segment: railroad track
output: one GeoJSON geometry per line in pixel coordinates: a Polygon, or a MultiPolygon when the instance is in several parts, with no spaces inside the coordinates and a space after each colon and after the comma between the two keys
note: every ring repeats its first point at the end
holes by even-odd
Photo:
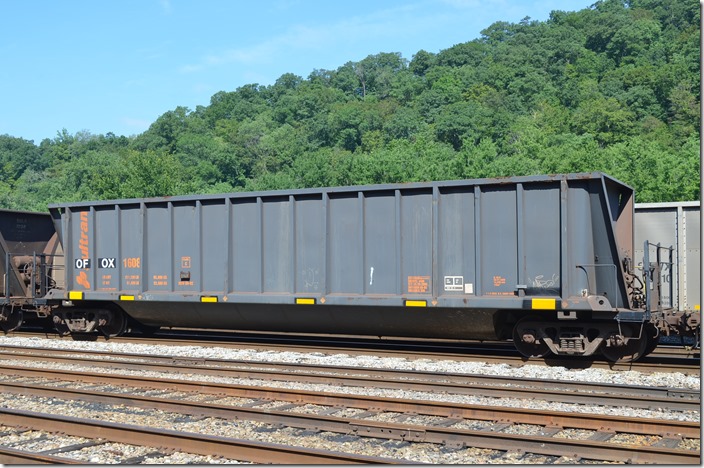
{"type": "MultiPolygon", "coordinates": [[[[367,398],[311,394],[290,404],[290,397],[270,389],[257,389],[247,392],[220,386],[194,385],[180,384],[176,381],[162,381],[162,395],[156,397],[154,379],[141,383],[131,380],[132,388],[124,388],[124,382],[104,375],[94,381],[75,375],[85,389],[70,389],[64,373],[61,380],[41,385],[28,383],[0,384],[3,393],[103,404],[99,417],[109,419],[110,408],[136,407],[176,414],[230,420],[246,420],[264,424],[374,438],[438,444],[459,448],[470,446],[493,450],[524,451],[539,455],[573,457],[589,452],[589,458],[603,461],[677,463],[691,463],[700,456],[698,451],[678,449],[682,438],[698,438],[700,424],[675,421],[650,421],[646,419],[560,413],[495,407],[474,408],[421,402],[374,399],[375,411],[360,411],[355,418],[335,417],[335,413],[371,405],[367,398]],[[659,446],[646,446],[607,442],[616,435],[660,435],[659,446]],[[190,402],[184,396],[200,398],[205,395],[227,398],[246,398],[250,401],[239,406],[220,405],[213,399],[203,402],[190,402]],[[565,429],[592,430],[590,440],[574,440],[552,437],[565,429]],[[529,424],[539,430],[529,437],[501,431],[516,424],[529,424]],[[408,423],[366,418],[390,412],[395,419],[427,419],[424,423],[408,423]],[[314,404],[318,406],[315,414],[300,414],[291,410],[314,404]],[[120,386],[123,393],[110,392],[100,388],[120,386]],[[484,422],[483,429],[461,429],[461,424],[468,427],[484,422]],[[256,409],[262,405],[277,404],[279,409],[256,409]]],[[[249,455],[245,460],[257,462],[281,462],[282,458],[271,457],[271,452],[283,453],[285,463],[388,462],[393,460],[349,454],[344,457],[335,451],[311,454],[309,448],[302,454],[289,447],[232,440],[225,438],[166,430],[162,428],[148,429],[139,426],[5,409],[0,412],[6,424],[65,433],[73,436],[88,437],[97,432],[104,438],[115,442],[145,444],[203,454],[214,453],[219,456],[240,459],[242,450],[255,451],[257,455],[249,455]]],[[[39,373],[35,370],[23,377],[37,377],[39,373]]]]}
{"type": "MultiPolygon", "coordinates": [[[[137,425],[114,423],[85,418],[80,418],[27,411],[0,408],[0,416],[6,425],[24,428],[28,427],[51,433],[68,434],[75,437],[93,438],[99,433],[100,439],[140,446],[159,447],[158,451],[169,450],[205,455],[215,454],[219,457],[256,463],[316,464],[371,464],[385,464],[394,463],[394,459],[340,453],[332,451],[301,448],[284,445],[241,440],[213,435],[207,435],[157,428],[150,428],[137,425]]],[[[26,452],[23,456],[30,458],[26,452]]],[[[129,402],[126,397],[123,402],[129,402]]]]}
{"type": "MultiPolygon", "coordinates": [[[[234,421],[248,420],[270,427],[289,427],[307,431],[320,431],[376,440],[399,440],[405,443],[440,444],[458,451],[470,447],[504,454],[529,452],[535,456],[576,458],[585,457],[601,461],[676,463],[699,463],[699,450],[682,449],[683,441],[699,438],[699,423],[653,420],[486,406],[337,394],[263,387],[259,384],[247,386],[186,381],[175,379],[116,375],[117,368],[159,370],[166,375],[205,373],[244,372],[261,380],[312,378],[311,369],[295,368],[283,374],[263,376],[257,369],[233,369],[222,362],[198,362],[196,366],[186,362],[154,363],[154,356],[123,355],[109,361],[106,356],[83,363],[88,366],[104,365],[112,367],[113,372],[92,374],[84,370],[61,371],[13,366],[3,367],[2,395],[19,394],[27,397],[87,402],[103,405],[103,411],[109,414],[112,408],[136,407],[177,414],[234,421]],[[589,431],[588,440],[566,439],[560,435],[570,431],[589,431]],[[534,428],[531,437],[511,433],[511,428],[523,425],[534,428]],[[635,446],[635,441],[650,437],[650,444],[635,446]],[[299,413],[313,406],[313,414],[299,413]],[[224,403],[235,399],[241,404],[224,403]]],[[[3,414],[3,420],[15,421],[18,426],[51,428],[72,435],[86,434],[69,428],[66,417],[33,423],[15,418],[38,416],[3,414]]],[[[393,380],[397,383],[429,385],[429,375],[405,373],[392,380],[374,372],[392,373],[388,371],[353,369],[358,373],[371,372],[372,380],[387,385],[393,380]]],[[[5,360],[19,356],[26,361],[60,359],[64,364],[72,362],[68,352],[51,351],[53,356],[40,355],[41,350],[28,349],[2,355],[5,360]]],[[[445,395],[469,384],[465,383],[436,383],[433,391],[445,395]]],[[[667,405],[687,399],[697,402],[693,395],[661,395],[667,405]]],[[[618,388],[610,386],[593,391],[616,393],[618,388]]],[[[245,363],[250,366],[267,367],[271,363],[245,363]]],[[[128,441],[120,436],[111,435],[109,440],[128,441]]],[[[214,453],[227,457],[229,452],[223,450],[214,453]]],[[[174,447],[161,440],[157,446],[174,447]]],[[[638,399],[633,393],[641,390],[629,389],[634,400],[638,399]]],[[[487,390],[485,386],[474,391],[483,393],[487,390]]],[[[138,438],[146,442],[147,434],[138,438]]],[[[329,375],[339,371],[328,369],[329,375]]],[[[394,461],[378,459],[378,463],[394,461]]]]}
{"type": "MultiPolygon", "coordinates": [[[[21,348],[0,346],[0,360],[48,361],[64,363],[89,369],[102,368],[112,371],[118,369],[147,371],[194,376],[213,376],[237,379],[254,379],[272,382],[295,382],[357,388],[378,387],[444,394],[469,395],[481,395],[487,398],[539,399],[552,402],[608,406],[626,406],[648,409],[666,408],[679,411],[697,411],[700,406],[700,392],[694,390],[627,386],[623,385],[541,380],[527,382],[523,379],[500,376],[456,374],[364,368],[359,367],[300,364],[210,359],[198,359],[144,354],[83,351],[78,356],[76,351],[25,347],[21,348]]],[[[9,374],[16,367],[0,365],[0,370],[9,374]]],[[[96,374],[97,379],[104,378],[104,374],[96,374]]],[[[79,375],[88,376],[83,369],[79,375]]]]}
{"type": "MultiPolygon", "coordinates": [[[[410,341],[406,340],[372,340],[363,338],[313,337],[247,333],[228,334],[221,331],[178,330],[160,330],[156,336],[126,336],[110,338],[109,342],[178,346],[214,346],[233,349],[246,349],[289,351],[304,353],[322,352],[327,353],[342,353],[354,356],[371,354],[379,356],[413,359],[444,359],[502,364],[518,367],[528,364],[532,365],[581,369],[591,368],[619,370],[634,370],[642,372],[680,372],[691,375],[700,375],[700,353],[698,349],[693,350],[675,346],[662,346],[649,356],[640,361],[631,363],[610,363],[599,357],[589,358],[571,358],[557,357],[529,359],[520,355],[511,344],[504,342],[446,342],[427,340],[410,341]]],[[[9,336],[40,337],[50,339],[72,340],[52,332],[21,331],[13,333],[9,336]]],[[[102,337],[89,337],[91,339],[106,340],[102,337]]]]}

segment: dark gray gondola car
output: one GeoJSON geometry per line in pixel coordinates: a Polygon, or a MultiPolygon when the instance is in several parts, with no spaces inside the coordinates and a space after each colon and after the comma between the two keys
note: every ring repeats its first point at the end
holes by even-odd
{"type": "Polygon", "coordinates": [[[650,322],[658,304],[646,309],[648,288],[642,287],[634,272],[634,193],[630,187],[601,173],[419,183],[58,204],[49,207],[66,253],[66,289],[51,290],[47,296],[48,304],[61,304],[53,318],[68,332],[120,333],[126,324],[123,312],[147,326],[163,326],[457,339],[513,339],[519,350],[527,356],[605,354],[610,360],[636,359],[649,351],[656,331],[650,322]]]}

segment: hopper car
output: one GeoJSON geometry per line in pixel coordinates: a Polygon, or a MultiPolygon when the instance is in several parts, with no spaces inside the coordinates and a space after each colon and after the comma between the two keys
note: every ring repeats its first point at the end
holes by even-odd
{"type": "MultiPolygon", "coordinates": [[[[17,328],[28,319],[48,316],[51,311],[47,308],[36,307],[35,299],[45,296],[50,288],[57,287],[57,280],[63,285],[64,279],[59,266],[54,270],[53,265],[56,259],[61,257],[61,249],[51,216],[47,213],[5,210],[0,210],[0,273],[2,273],[2,284],[0,284],[0,328],[6,332],[17,328]]],[[[64,263],[62,257],[59,263],[64,263]]]]}
{"type": "Polygon", "coordinates": [[[52,204],[48,214],[36,214],[37,244],[9,244],[16,212],[0,213],[9,223],[0,225],[5,266],[3,306],[0,326],[6,331],[17,327],[28,314],[49,319],[61,333],[119,335],[135,323],[146,326],[470,340],[512,340],[519,352],[528,357],[604,355],[610,361],[636,360],[654,350],[660,335],[694,336],[699,334],[699,309],[675,305],[672,278],[676,246],[656,244],[650,239],[634,240],[634,189],[600,172],[557,175],[309,189],[52,204]]]}

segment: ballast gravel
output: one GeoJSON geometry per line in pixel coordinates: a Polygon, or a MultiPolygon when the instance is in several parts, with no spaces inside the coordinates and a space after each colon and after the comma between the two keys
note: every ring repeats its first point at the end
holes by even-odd
{"type": "Polygon", "coordinates": [[[45,452],[63,448],[56,456],[67,459],[72,459],[89,463],[111,463],[134,464],[138,462],[145,464],[219,464],[226,463],[230,464],[241,463],[240,461],[180,452],[166,453],[163,449],[108,442],[96,443],[86,438],[55,434],[50,434],[32,430],[26,431],[0,425],[0,445],[6,447],[17,447],[27,451],[45,452]]]}
{"type": "MultiPolygon", "coordinates": [[[[295,363],[366,368],[379,368],[464,374],[493,375],[520,377],[530,380],[562,380],[665,387],[670,388],[699,389],[699,378],[678,373],[643,373],[635,371],[616,371],[601,369],[588,369],[572,370],[561,367],[548,367],[529,365],[515,368],[507,365],[444,360],[434,361],[428,359],[412,360],[400,358],[381,358],[377,356],[352,356],[341,354],[282,352],[268,350],[236,349],[202,346],[180,346],[128,344],[104,342],[83,342],[16,337],[0,337],[0,345],[21,347],[40,347],[56,349],[82,351],[94,351],[144,355],[167,356],[178,358],[224,360],[236,360],[256,362],[295,363]]],[[[274,387],[302,390],[376,396],[417,400],[432,401],[438,398],[438,394],[410,390],[340,386],[299,382],[282,382],[254,379],[181,374],[90,367],[73,364],[48,364],[40,362],[4,360],[7,364],[32,367],[50,367],[56,369],[175,379],[239,385],[274,387]]],[[[552,402],[536,399],[496,398],[479,395],[465,395],[443,394],[442,401],[464,404],[500,406],[579,413],[588,413],[689,421],[700,421],[700,412],[680,412],[667,409],[640,409],[624,407],[594,406],[552,402]]],[[[295,411],[315,412],[304,407],[295,411]]]]}
{"type": "MultiPolygon", "coordinates": [[[[167,356],[177,358],[244,361],[409,370],[442,373],[509,376],[533,380],[561,380],[688,389],[700,389],[700,378],[679,373],[643,373],[635,371],[614,371],[602,369],[572,369],[528,365],[520,367],[498,364],[444,360],[390,358],[374,356],[352,356],[340,353],[336,354],[285,352],[203,346],[140,345],[105,342],[83,342],[0,336],[0,346],[37,347],[77,351],[90,351],[167,356]]],[[[131,423],[139,422],[154,427],[179,424],[179,430],[282,443],[292,439],[296,444],[363,454],[396,458],[413,462],[478,464],[511,463],[573,463],[577,460],[475,448],[459,449],[430,444],[362,439],[338,434],[309,432],[290,428],[272,428],[246,421],[231,422],[210,418],[202,419],[171,415],[156,411],[147,412],[136,408],[111,409],[92,404],[69,403],[46,399],[42,403],[62,413],[82,417],[99,414],[120,420],[122,414],[131,423]]],[[[326,392],[362,394],[421,400],[438,400],[438,394],[391,389],[378,389],[207,376],[184,375],[85,367],[86,372],[100,372],[248,385],[276,386],[326,392]]],[[[443,394],[442,400],[468,404],[498,405],[560,411],[609,414],[650,418],[700,421],[699,412],[686,412],[572,405],[544,401],[443,394]]],[[[144,458],[140,463],[230,463],[234,461],[178,453],[144,458]]],[[[0,406],[30,409],[36,406],[38,400],[8,395],[0,396],[0,406]]],[[[82,459],[95,463],[115,463],[101,447],[83,449],[82,459]]],[[[36,363],[24,360],[6,360],[6,364],[78,370],[82,367],[75,365],[36,363]]],[[[465,420],[452,426],[459,429],[490,430],[491,422],[465,420]]],[[[561,438],[586,439],[594,432],[566,429],[553,436],[561,438]]],[[[508,432],[530,436],[541,429],[528,425],[513,425],[508,432]]],[[[153,391],[161,396],[195,400],[200,396],[161,391],[153,391]]],[[[323,407],[306,404],[292,411],[318,413],[323,407]]],[[[243,404],[245,399],[228,397],[218,400],[218,404],[243,404]]],[[[623,435],[619,443],[642,443],[642,437],[623,435]]],[[[341,417],[358,414],[359,410],[346,409],[335,415],[341,417]]],[[[371,419],[393,420],[395,413],[383,413],[371,419]]],[[[410,423],[426,424],[431,417],[420,417],[410,423]]],[[[275,409],[281,402],[273,402],[258,407],[275,409]]],[[[130,451],[122,446],[111,451],[123,453],[130,451]]],[[[148,452],[138,450],[134,453],[143,456],[148,452]]],[[[119,393],[118,389],[105,387],[109,391],[119,393]]],[[[682,441],[687,444],[699,441],[682,441]]]]}
{"type": "MultiPolygon", "coordinates": [[[[247,378],[233,378],[204,375],[179,374],[121,369],[97,368],[72,364],[50,364],[20,360],[3,360],[7,365],[57,369],[86,372],[172,379],[260,387],[283,388],[319,392],[343,393],[353,395],[362,395],[425,401],[435,401],[439,398],[437,393],[397,389],[339,386],[327,384],[317,384],[300,382],[272,381],[247,378]]],[[[499,406],[577,413],[586,413],[687,421],[700,421],[700,413],[692,411],[672,411],[666,408],[649,409],[607,406],[598,406],[553,402],[537,399],[500,398],[471,395],[443,393],[442,398],[443,402],[476,405],[499,406]]],[[[313,405],[305,405],[292,411],[314,413],[322,409],[313,405]]],[[[144,394],[156,396],[164,394],[164,390],[155,390],[144,394]]],[[[190,400],[193,396],[186,396],[184,400],[190,400]]]]}
{"type": "Polygon", "coordinates": [[[689,389],[700,389],[700,376],[687,376],[682,373],[643,373],[636,371],[615,371],[603,369],[569,369],[557,366],[553,367],[532,365],[513,367],[506,364],[492,364],[480,362],[467,362],[447,360],[413,359],[371,356],[352,356],[344,354],[305,353],[247,349],[230,349],[221,347],[199,346],[181,346],[128,344],[105,342],[86,342],[63,340],[49,340],[33,337],[28,338],[1,336],[0,345],[23,347],[40,347],[65,350],[111,352],[116,353],[154,355],[195,359],[236,360],[257,362],[290,363],[329,366],[340,366],[465,374],[490,375],[497,375],[538,380],[561,380],[689,389]]]}

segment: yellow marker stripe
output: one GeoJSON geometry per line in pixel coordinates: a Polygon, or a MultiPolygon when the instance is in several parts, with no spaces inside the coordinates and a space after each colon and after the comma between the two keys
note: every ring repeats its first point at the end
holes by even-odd
{"type": "Polygon", "coordinates": [[[427,307],[427,301],[423,300],[406,300],[404,304],[408,307],[427,307]]]}
{"type": "Polygon", "coordinates": [[[80,291],[69,291],[68,296],[70,301],[71,300],[83,300],[84,296],[84,292],[80,291]]]}
{"type": "Polygon", "coordinates": [[[532,301],[532,309],[537,310],[556,310],[556,299],[540,298],[533,298],[532,301]]]}
{"type": "Polygon", "coordinates": [[[316,300],[313,298],[296,298],[296,304],[308,305],[312,305],[316,304],[316,300]]]}
{"type": "Polygon", "coordinates": [[[133,301],[135,300],[135,296],[133,295],[120,295],[119,298],[119,300],[124,301],[133,301]]]}
{"type": "Polygon", "coordinates": [[[214,303],[218,302],[218,297],[216,296],[203,296],[200,298],[201,302],[214,303]]]}

